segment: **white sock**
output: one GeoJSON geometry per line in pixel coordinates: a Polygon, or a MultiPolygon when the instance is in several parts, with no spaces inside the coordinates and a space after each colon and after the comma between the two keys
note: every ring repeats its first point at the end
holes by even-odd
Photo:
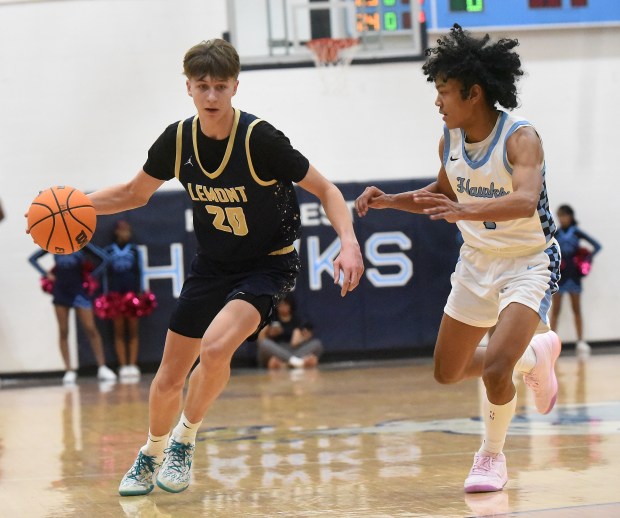
{"type": "Polygon", "coordinates": [[[298,368],[303,367],[304,363],[303,359],[296,356],[291,356],[291,358],[289,358],[289,363],[291,367],[298,368]]]}
{"type": "Polygon", "coordinates": [[[196,423],[191,423],[186,417],[183,412],[179,421],[179,422],[173,430],[172,435],[173,439],[178,442],[187,444],[188,443],[194,444],[196,440],[196,436],[199,428],[202,423],[202,420],[196,423]]]}
{"type": "Polygon", "coordinates": [[[484,397],[483,403],[485,431],[484,439],[479,452],[486,452],[494,454],[501,453],[504,445],[508,429],[516,409],[517,396],[515,395],[511,401],[503,405],[494,405],[488,401],[488,397],[484,397]]]}
{"type": "Polygon", "coordinates": [[[149,456],[155,456],[158,463],[162,462],[164,455],[164,449],[167,448],[168,444],[169,433],[161,436],[155,436],[151,434],[150,429],[149,432],[147,442],[141,449],[142,453],[149,456]]]}
{"type": "MultiPolygon", "coordinates": [[[[517,362],[514,369],[521,373],[525,374],[529,374],[536,365],[536,355],[530,343],[527,347],[521,358],[517,362]]],[[[533,340],[537,338],[535,337],[533,340]]]]}

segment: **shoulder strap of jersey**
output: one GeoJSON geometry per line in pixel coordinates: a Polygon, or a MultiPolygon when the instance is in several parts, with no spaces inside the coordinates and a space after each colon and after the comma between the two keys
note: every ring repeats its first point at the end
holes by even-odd
{"type": "Polygon", "coordinates": [[[183,126],[187,119],[179,121],[177,128],[176,137],[176,152],[175,159],[174,174],[177,179],[179,179],[179,175],[182,155],[182,146],[183,126]]]}
{"type": "Polygon", "coordinates": [[[264,187],[270,186],[278,182],[274,179],[269,181],[262,180],[258,175],[255,170],[251,157],[250,148],[250,137],[253,129],[258,123],[262,122],[262,119],[257,118],[249,124],[246,134],[245,141],[245,145],[246,153],[248,164],[252,177],[257,184],[264,187]]]}

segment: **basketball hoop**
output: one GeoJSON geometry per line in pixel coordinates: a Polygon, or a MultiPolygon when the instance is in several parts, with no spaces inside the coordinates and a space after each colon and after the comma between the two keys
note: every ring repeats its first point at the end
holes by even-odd
{"type": "Polygon", "coordinates": [[[321,38],[308,41],[306,45],[312,54],[315,65],[318,70],[326,92],[346,91],[346,82],[345,71],[351,63],[356,52],[359,47],[359,38],[321,38]]]}
{"type": "Polygon", "coordinates": [[[306,45],[312,53],[316,67],[327,66],[333,66],[340,65],[345,66],[350,65],[354,55],[359,45],[359,38],[319,38],[308,41],[306,45]]]}

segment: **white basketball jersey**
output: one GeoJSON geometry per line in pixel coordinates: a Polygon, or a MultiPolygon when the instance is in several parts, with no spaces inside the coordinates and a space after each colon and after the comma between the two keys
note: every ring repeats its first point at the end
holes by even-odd
{"type": "MultiPolygon", "coordinates": [[[[528,121],[502,111],[497,124],[489,138],[485,140],[486,150],[478,150],[477,157],[473,159],[468,156],[465,149],[465,137],[462,129],[447,130],[444,126],[444,144],[443,163],[453,190],[459,202],[473,203],[482,202],[491,198],[499,198],[512,192],[512,166],[507,160],[506,142],[511,135],[520,128],[531,125],[528,121]]],[[[545,169],[544,164],[542,170],[543,182],[537,209],[531,217],[499,222],[465,221],[457,221],[465,243],[473,247],[492,253],[509,256],[524,255],[536,249],[542,250],[555,234],[556,228],[549,207],[545,178],[545,169]]]]}

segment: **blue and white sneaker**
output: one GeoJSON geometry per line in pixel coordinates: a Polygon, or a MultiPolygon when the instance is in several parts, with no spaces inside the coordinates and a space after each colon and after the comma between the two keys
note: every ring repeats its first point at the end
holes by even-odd
{"type": "Polygon", "coordinates": [[[146,495],[152,491],[154,487],[153,479],[158,468],[162,465],[157,463],[155,457],[146,455],[141,450],[136,460],[133,465],[123,478],[119,487],[119,494],[122,496],[129,496],[146,495]]]}
{"type": "Polygon", "coordinates": [[[189,485],[190,479],[190,471],[195,450],[195,445],[190,443],[180,443],[171,438],[169,446],[165,451],[166,456],[156,479],[157,485],[162,489],[169,492],[176,493],[184,491],[189,485]]]}

